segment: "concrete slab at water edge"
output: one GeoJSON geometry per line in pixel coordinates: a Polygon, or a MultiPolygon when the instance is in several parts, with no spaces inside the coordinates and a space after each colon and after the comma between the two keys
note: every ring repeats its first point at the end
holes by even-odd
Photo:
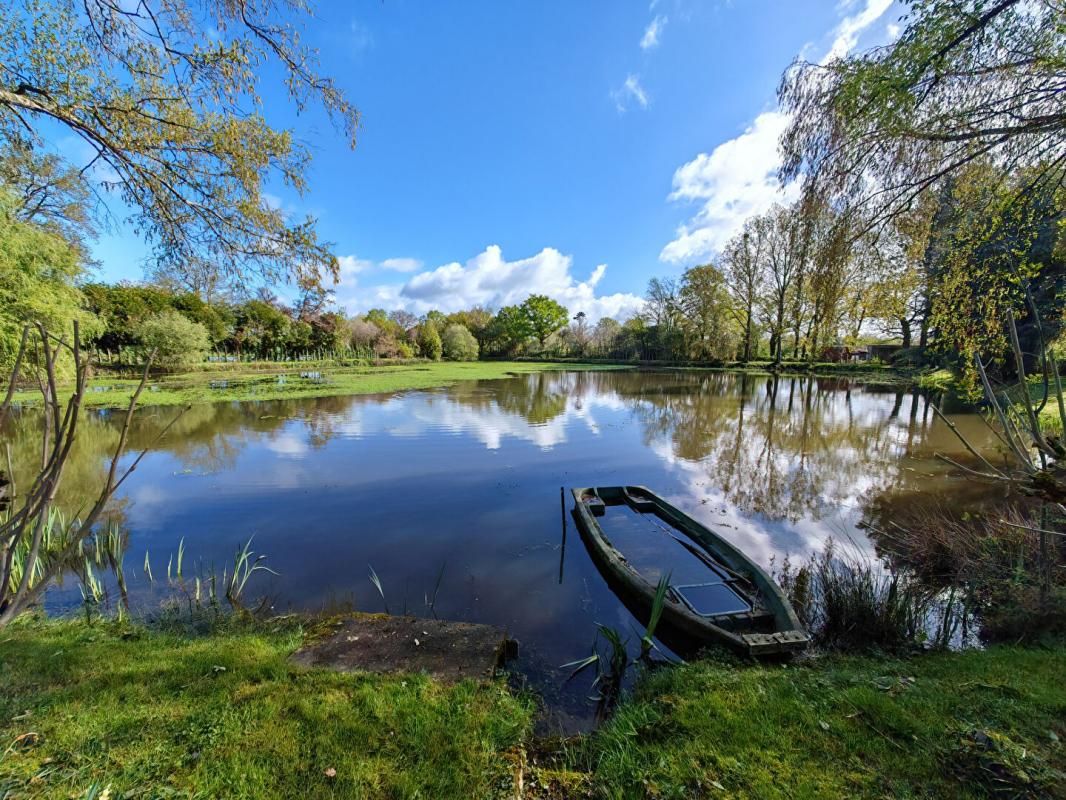
{"type": "Polygon", "coordinates": [[[461,622],[370,614],[356,614],[335,622],[334,632],[297,650],[291,657],[292,662],[303,666],[326,668],[347,672],[358,671],[381,673],[425,673],[436,680],[452,683],[465,679],[488,680],[506,655],[508,643],[505,630],[491,626],[461,622]]]}

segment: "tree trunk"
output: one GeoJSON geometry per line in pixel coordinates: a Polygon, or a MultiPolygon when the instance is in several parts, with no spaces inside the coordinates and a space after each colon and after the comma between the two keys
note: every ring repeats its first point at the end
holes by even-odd
{"type": "Polygon", "coordinates": [[[910,348],[912,340],[912,329],[910,320],[902,317],[899,320],[901,326],[902,338],[902,348],[910,348]]]}
{"type": "Polygon", "coordinates": [[[746,308],[746,323],[744,347],[744,359],[745,363],[749,362],[751,358],[752,319],[752,303],[750,298],[746,308]]]}

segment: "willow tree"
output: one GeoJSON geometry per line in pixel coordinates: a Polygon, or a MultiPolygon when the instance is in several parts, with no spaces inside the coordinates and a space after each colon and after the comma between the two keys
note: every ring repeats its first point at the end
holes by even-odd
{"type": "Polygon", "coordinates": [[[308,286],[337,273],[337,260],[318,236],[314,219],[290,220],[265,194],[266,182],[276,180],[302,193],[310,154],[291,132],[268,125],[260,94],[260,78],[270,63],[279,66],[289,98],[298,112],[319,104],[354,145],[358,115],[331,79],[318,75],[315,54],[301,43],[296,22],[310,10],[303,0],[228,0],[203,4],[187,0],[18,0],[0,6],[0,149],[32,153],[55,152],[58,144],[76,136],[82,147],[63,146],[67,155],[81,148],[87,155],[71,163],[98,199],[115,194],[128,215],[126,222],[148,242],[158,267],[180,273],[206,272],[240,284],[254,277],[270,282],[291,280],[308,286]]]}
{"type": "MultiPolygon", "coordinates": [[[[8,375],[19,358],[25,345],[24,328],[28,321],[60,329],[76,320],[91,331],[93,324],[93,316],[82,310],[82,293],[73,283],[82,274],[81,263],[75,249],[60,235],[19,219],[20,200],[4,189],[0,189],[0,375],[8,375]]],[[[64,362],[58,362],[62,368],[68,365],[64,362]]]]}
{"type": "Polygon", "coordinates": [[[1061,184],[1066,164],[1066,106],[1062,99],[1066,81],[1066,0],[909,0],[902,32],[893,44],[822,64],[796,62],[785,74],[778,94],[791,122],[782,139],[784,181],[802,176],[807,192],[843,200],[862,210],[874,225],[907,210],[921,194],[980,159],[1008,172],[1025,169],[1030,179],[1015,189],[1021,198],[1044,186],[1061,184]]]}

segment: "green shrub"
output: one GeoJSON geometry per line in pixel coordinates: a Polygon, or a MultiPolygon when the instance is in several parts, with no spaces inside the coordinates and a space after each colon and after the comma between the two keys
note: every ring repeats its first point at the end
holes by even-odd
{"type": "Polygon", "coordinates": [[[427,322],[420,326],[418,334],[418,343],[422,356],[435,361],[440,360],[442,353],[442,341],[436,326],[431,323],[427,322]]]}
{"type": "Polygon", "coordinates": [[[922,373],[917,380],[918,387],[924,390],[938,392],[943,392],[948,391],[953,388],[955,382],[953,373],[949,370],[945,369],[939,369],[934,371],[922,373]]]}
{"type": "Polygon", "coordinates": [[[478,359],[479,349],[478,342],[470,331],[463,325],[456,323],[446,328],[441,338],[443,355],[447,360],[462,361],[472,361],[478,359]]]}
{"type": "Polygon", "coordinates": [[[146,355],[154,350],[154,363],[164,366],[172,366],[193,364],[203,361],[210,346],[209,332],[204,325],[191,321],[175,310],[166,310],[145,319],[139,324],[135,331],[146,355]]]}

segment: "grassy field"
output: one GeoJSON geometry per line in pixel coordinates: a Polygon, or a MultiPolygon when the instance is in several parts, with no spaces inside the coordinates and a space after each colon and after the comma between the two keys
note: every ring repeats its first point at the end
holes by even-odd
{"type": "Polygon", "coordinates": [[[1066,781],[1054,771],[1066,767],[1066,693],[1061,688],[1066,649],[998,649],[900,659],[841,657],[814,660],[805,666],[753,666],[713,659],[650,674],[598,734],[554,744],[531,739],[533,704],[500,685],[443,687],[417,676],[346,675],[293,668],[285,659],[303,635],[292,621],[251,629],[232,627],[201,638],[103,622],[27,620],[3,632],[0,643],[0,797],[82,798],[94,783],[113,797],[513,798],[519,764],[527,798],[886,797],[1062,797],[1066,781]]]}
{"type": "MultiPolygon", "coordinates": [[[[196,403],[322,397],[379,393],[446,386],[460,381],[503,378],[511,375],[565,369],[618,369],[622,366],[492,361],[466,362],[427,362],[379,366],[336,366],[318,363],[295,366],[291,364],[232,364],[185,373],[162,376],[151,381],[138,402],[142,406],[174,406],[196,403]]],[[[86,405],[92,407],[125,407],[138,383],[136,379],[116,378],[101,375],[93,379],[86,397],[86,405]]],[[[31,404],[41,402],[37,391],[21,391],[16,394],[16,402],[31,404]]]]}

